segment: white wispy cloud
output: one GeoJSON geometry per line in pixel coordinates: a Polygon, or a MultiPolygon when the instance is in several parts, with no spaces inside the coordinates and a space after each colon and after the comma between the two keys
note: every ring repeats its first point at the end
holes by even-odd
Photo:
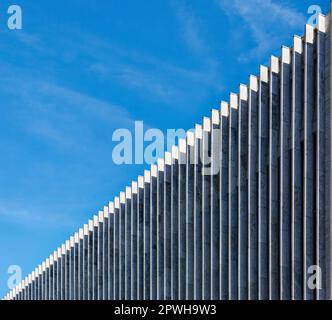
{"type": "Polygon", "coordinates": [[[189,9],[185,2],[181,1],[177,1],[173,0],[171,3],[177,18],[177,20],[180,26],[180,33],[187,46],[197,53],[205,52],[209,50],[209,47],[205,41],[199,29],[200,22],[199,20],[192,10],[189,9]]]}
{"type": "MultiPolygon", "coordinates": [[[[211,89],[222,90],[223,86],[220,82],[218,64],[212,50],[205,39],[202,30],[200,20],[190,7],[180,2],[174,2],[171,7],[177,19],[179,28],[179,37],[187,46],[197,58],[198,63],[191,67],[181,65],[178,60],[165,59],[135,47],[127,47],[121,43],[115,43],[109,40],[87,32],[83,33],[70,27],[63,26],[64,30],[69,29],[59,37],[50,30],[47,40],[42,34],[21,33],[15,39],[28,48],[20,53],[25,56],[25,61],[33,61],[36,56],[42,56],[44,63],[48,61],[53,73],[58,73],[66,65],[80,63],[82,72],[89,73],[105,86],[109,85],[111,87],[115,84],[145,99],[172,107],[192,98],[192,91],[203,97],[206,91],[211,89]],[[28,56],[29,52],[33,53],[34,49],[36,54],[28,56]]],[[[6,54],[9,54],[8,47],[0,44],[0,50],[7,50],[6,54]]]]}
{"type": "Polygon", "coordinates": [[[203,20],[189,5],[186,1],[173,0],[170,2],[173,9],[179,25],[179,33],[183,40],[193,53],[201,58],[202,63],[203,63],[212,69],[207,72],[211,72],[218,66],[218,62],[213,51],[214,51],[204,35],[209,31],[205,27],[206,25],[203,20]]]}
{"type": "Polygon", "coordinates": [[[115,103],[108,101],[104,101],[91,95],[53,82],[49,79],[43,78],[35,78],[31,76],[31,70],[25,70],[4,64],[0,68],[0,77],[7,80],[0,83],[0,88],[5,106],[15,111],[14,115],[19,129],[44,139],[46,141],[53,144],[62,149],[81,151],[86,151],[90,148],[94,148],[103,143],[96,138],[94,131],[99,126],[105,128],[129,127],[133,124],[134,120],[125,108],[115,103]],[[95,125],[90,127],[91,119],[95,121],[95,125]]]}
{"type": "Polygon", "coordinates": [[[246,61],[254,57],[260,58],[270,52],[269,51],[282,43],[283,34],[289,30],[289,28],[296,29],[302,26],[305,22],[305,16],[292,7],[291,2],[278,2],[271,0],[246,0],[248,1],[238,0],[229,1],[225,0],[217,0],[218,4],[227,15],[235,22],[236,30],[232,31],[235,33],[245,33],[246,37],[251,37],[254,41],[256,45],[247,52],[239,57],[239,60],[246,61]],[[240,23],[236,20],[240,18],[240,23]],[[241,30],[239,27],[241,24],[241,30]]]}
{"type": "Polygon", "coordinates": [[[61,229],[72,228],[76,223],[71,215],[67,215],[61,214],[54,212],[50,212],[48,208],[40,209],[42,208],[29,208],[26,206],[19,206],[16,204],[10,204],[0,201],[0,221],[2,220],[14,224],[18,224],[22,225],[26,227],[37,227],[42,225],[43,227],[61,229]]]}

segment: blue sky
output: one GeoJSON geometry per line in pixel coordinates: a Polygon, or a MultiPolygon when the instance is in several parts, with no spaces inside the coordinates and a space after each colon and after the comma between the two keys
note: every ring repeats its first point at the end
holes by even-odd
{"type": "Polygon", "coordinates": [[[291,45],[293,34],[303,35],[304,24],[309,17],[307,10],[310,5],[319,4],[326,13],[328,9],[328,1],[286,0],[200,0],[192,1],[168,0],[128,1],[118,0],[51,0],[45,1],[17,0],[0,2],[0,148],[0,297],[7,292],[7,270],[10,265],[21,265],[24,277],[29,273],[62,243],[146,169],[145,165],[117,166],[112,163],[112,134],[115,129],[124,128],[132,129],[134,120],[143,120],[146,127],[158,128],[165,132],[169,128],[190,128],[197,123],[233,91],[237,92],[240,83],[247,83],[249,74],[257,74],[260,64],[268,64],[270,54],[279,55],[281,44],[291,45]],[[6,28],[7,9],[10,4],[19,4],[23,11],[23,30],[11,31],[6,28]]]}

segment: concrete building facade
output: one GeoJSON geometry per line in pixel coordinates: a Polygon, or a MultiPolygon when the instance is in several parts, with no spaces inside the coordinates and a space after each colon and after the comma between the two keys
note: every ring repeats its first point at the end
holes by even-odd
{"type": "Polygon", "coordinates": [[[271,57],[269,66],[260,66],[259,75],[249,77],[248,85],[241,85],[237,94],[231,94],[228,102],[224,102],[198,125],[168,153],[127,188],[38,267],[3,299],[8,300],[72,300],[165,299],[280,300],[319,300],[332,298],[331,276],[332,268],[331,236],[332,224],[331,202],[332,198],[332,105],[331,96],[332,90],[331,71],[332,51],[331,15],[319,15],[316,28],[306,25],[303,37],[294,36],[292,48],[282,47],[280,57],[271,57]]]}

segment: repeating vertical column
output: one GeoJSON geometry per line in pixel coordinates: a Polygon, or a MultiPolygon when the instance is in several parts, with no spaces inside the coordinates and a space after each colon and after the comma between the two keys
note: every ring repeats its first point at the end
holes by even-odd
{"type": "MultiPolygon", "coordinates": [[[[34,273],[31,273],[29,276],[29,280],[30,296],[30,300],[34,300],[34,273]]],[[[16,301],[16,288],[14,288],[13,291],[14,298],[16,301]]]]}
{"type": "Polygon", "coordinates": [[[144,300],[150,300],[150,284],[151,280],[150,265],[150,260],[151,256],[150,249],[150,235],[151,231],[150,214],[151,216],[150,207],[150,197],[151,187],[150,189],[151,181],[151,172],[146,170],[144,174],[144,227],[143,231],[144,239],[144,300]]]}
{"type": "MultiPolygon", "coordinates": [[[[45,300],[50,300],[50,287],[51,279],[50,281],[51,276],[50,265],[50,257],[46,259],[46,263],[45,278],[45,300]]],[[[29,283],[29,299],[31,299],[32,295],[31,277],[31,275],[30,274],[29,283]]]]}
{"type": "MultiPolygon", "coordinates": [[[[26,282],[27,284],[27,300],[31,300],[31,275],[28,275],[27,278],[26,282]]],[[[13,291],[12,294],[13,296],[13,291]]]]}
{"type": "Polygon", "coordinates": [[[326,299],[332,299],[332,253],[332,248],[331,244],[332,240],[332,111],[331,106],[332,102],[331,98],[332,90],[332,70],[331,66],[332,56],[332,28],[331,30],[332,22],[332,5],[331,3],[329,17],[327,22],[329,27],[326,39],[326,65],[325,63],[326,76],[325,81],[326,81],[325,110],[325,129],[326,133],[325,138],[325,186],[326,194],[325,201],[326,221],[325,219],[326,226],[325,230],[326,234],[325,240],[326,250],[326,266],[327,270],[326,279],[326,299]]]}
{"type": "MultiPolygon", "coordinates": [[[[21,288],[20,290],[20,284],[18,284],[15,288],[15,300],[21,300],[20,298],[21,290],[20,292],[21,288]]],[[[0,299],[2,301],[6,299],[3,297],[0,299]]]]}
{"type": "Polygon", "coordinates": [[[120,275],[119,273],[120,281],[120,291],[119,298],[123,300],[124,298],[125,300],[125,213],[125,207],[126,203],[125,194],[126,193],[122,192],[120,194],[120,231],[119,235],[120,239],[119,238],[120,243],[119,248],[120,270],[120,275]]]}
{"type": "MultiPolygon", "coordinates": [[[[26,300],[25,291],[25,280],[23,279],[21,283],[21,292],[20,297],[21,295],[21,300],[26,300]]],[[[40,275],[39,271],[40,271],[39,265],[38,267],[38,276],[40,275]]]]}
{"type": "Polygon", "coordinates": [[[84,225],[83,228],[79,229],[79,236],[78,257],[78,261],[79,259],[78,268],[78,286],[77,291],[78,296],[77,299],[80,300],[85,300],[84,295],[84,291],[86,290],[84,281],[85,273],[87,273],[87,271],[85,268],[85,260],[86,262],[85,255],[84,247],[85,233],[84,228],[88,226],[84,225]]]}
{"type": "MultiPolygon", "coordinates": [[[[57,273],[58,255],[58,251],[54,251],[52,255],[53,259],[53,267],[52,278],[51,287],[50,292],[51,290],[50,296],[51,294],[51,300],[57,300],[57,273]]],[[[34,273],[33,276],[34,278],[34,273]]],[[[35,287],[34,290],[36,289],[35,287]]],[[[34,294],[35,296],[35,291],[34,294]]]]}
{"type": "Polygon", "coordinates": [[[309,272],[309,268],[314,265],[314,234],[315,230],[314,225],[314,182],[315,178],[314,149],[313,127],[314,115],[314,75],[315,71],[314,62],[314,44],[315,36],[313,26],[306,25],[305,32],[304,57],[304,139],[304,280],[304,300],[312,300],[314,297],[313,290],[308,285],[309,276],[311,275],[309,272]]]}
{"type": "Polygon", "coordinates": [[[71,291],[70,293],[71,285],[71,278],[70,274],[71,270],[71,241],[69,240],[67,241],[66,242],[66,255],[65,274],[65,300],[70,300],[71,298],[71,291]]]}
{"type": "MultiPolygon", "coordinates": [[[[62,268],[62,251],[60,246],[57,250],[57,277],[56,279],[57,283],[57,287],[56,300],[61,300],[61,286],[62,268]]],[[[37,298],[38,300],[39,285],[38,280],[37,283],[37,298]]]]}
{"type": "Polygon", "coordinates": [[[211,138],[210,153],[210,178],[211,188],[210,186],[211,194],[211,222],[210,244],[211,252],[211,282],[210,286],[211,290],[211,299],[219,299],[219,263],[220,259],[219,257],[220,251],[219,246],[220,242],[219,237],[220,233],[219,229],[220,225],[220,158],[220,117],[219,110],[213,109],[211,115],[211,138]]]}
{"type": "MultiPolygon", "coordinates": [[[[34,270],[31,274],[31,300],[35,300],[35,273],[34,270]]],[[[17,301],[18,290],[17,286],[15,289],[15,298],[17,301]]]]}
{"type": "Polygon", "coordinates": [[[248,147],[249,145],[248,154],[248,234],[249,245],[248,260],[248,300],[258,300],[258,130],[258,79],[254,76],[250,76],[249,82],[248,111],[248,147]]]}
{"type": "MultiPolygon", "coordinates": [[[[23,300],[22,291],[23,293],[22,286],[22,281],[19,285],[18,291],[19,290],[18,298],[19,300],[23,300]]],[[[4,300],[6,300],[5,298],[4,300]]]]}
{"type": "MultiPolygon", "coordinates": [[[[39,271],[38,267],[37,267],[34,272],[35,280],[34,279],[35,285],[35,296],[34,300],[38,300],[39,289],[38,286],[38,277],[39,271]]],[[[23,300],[21,299],[22,297],[22,283],[20,283],[19,290],[20,300],[23,300]]],[[[57,259],[59,259],[59,254],[58,257],[57,259]]]]}
{"type": "Polygon", "coordinates": [[[29,274],[28,278],[29,286],[28,284],[29,288],[29,300],[33,300],[33,281],[32,274],[29,274]]]}
{"type": "Polygon", "coordinates": [[[138,285],[137,300],[144,300],[144,232],[143,234],[144,228],[144,177],[139,176],[138,179],[138,285]]]}
{"type": "Polygon", "coordinates": [[[325,177],[326,173],[325,158],[325,134],[326,136],[325,125],[326,110],[325,103],[325,89],[326,77],[325,66],[326,62],[325,58],[326,46],[325,48],[326,38],[326,17],[319,15],[317,22],[317,51],[316,58],[317,62],[316,75],[316,89],[317,121],[317,139],[316,143],[317,149],[316,158],[317,156],[316,165],[317,170],[316,179],[316,210],[317,214],[316,219],[316,264],[321,268],[321,276],[316,293],[316,299],[321,300],[326,299],[326,285],[327,275],[326,264],[325,227],[326,223],[325,206],[325,177]]]}
{"type": "MultiPolygon", "coordinates": [[[[14,300],[23,300],[21,299],[22,295],[21,297],[22,292],[22,288],[21,283],[17,286],[16,291],[16,299],[14,300]]],[[[6,299],[1,299],[4,300],[6,299]]]]}
{"type": "Polygon", "coordinates": [[[79,287],[79,268],[80,270],[79,263],[80,263],[79,258],[79,243],[80,241],[78,232],[77,231],[74,235],[74,245],[73,249],[74,253],[74,262],[73,260],[74,266],[74,281],[73,294],[72,296],[73,300],[79,300],[79,291],[78,293],[79,287]]]}
{"type": "Polygon", "coordinates": [[[83,252],[82,250],[83,256],[83,284],[82,282],[83,298],[81,298],[85,301],[89,299],[88,289],[89,279],[89,226],[90,225],[86,224],[83,227],[84,234],[83,243],[83,252]]]}
{"type": "Polygon", "coordinates": [[[14,289],[15,293],[14,292],[15,295],[14,300],[20,300],[19,296],[20,298],[20,288],[18,284],[17,287],[14,289]]]}
{"type": "MultiPolygon", "coordinates": [[[[41,274],[42,281],[42,285],[41,283],[42,289],[42,295],[41,300],[47,300],[46,285],[46,263],[45,260],[42,264],[42,276],[41,274]]],[[[26,280],[27,287],[26,290],[26,297],[28,301],[30,298],[30,294],[28,278],[26,280]]]]}
{"type": "Polygon", "coordinates": [[[126,187],[126,196],[125,219],[125,291],[125,299],[130,301],[131,297],[131,270],[132,266],[131,255],[131,236],[132,206],[131,201],[132,203],[132,191],[131,187],[126,187]]]}
{"type": "Polygon", "coordinates": [[[229,207],[229,261],[229,298],[232,300],[238,300],[238,95],[234,94],[231,94],[230,99],[230,108],[229,131],[229,149],[230,147],[229,156],[229,207]]]}
{"type": "MultiPolygon", "coordinates": [[[[45,267],[45,262],[42,262],[41,267],[41,300],[45,300],[45,267]]],[[[26,300],[29,300],[29,292],[28,277],[26,277],[26,293],[25,291],[26,300]]]]}
{"type": "Polygon", "coordinates": [[[109,299],[111,300],[115,300],[115,255],[114,257],[115,249],[114,235],[115,233],[114,229],[115,219],[115,209],[114,202],[110,202],[109,205],[109,247],[108,251],[109,257],[109,272],[108,274],[110,291],[109,292],[109,299]]]}
{"type": "Polygon", "coordinates": [[[289,300],[291,297],[291,226],[291,155],[289,141],[290,143],[291,123],[291,53],[290,49],[286,47],[282,47],[281,65],[280,106],[280,188],[280,260],[280,298],[283,300],[289,300]]]}
{"type": "Polygon", "coordinates": [[[164,213],[165,215],[164,208],[164,174],[165,168],[163,159],[158,159],[157,170],[157,275],[158,279],[157,286],[157,298],[160,300],[164,299],[164,266],[164,213]]]}
{"type": "Polygon", "coordinates": [[[74,293],[75,295],[75,289],[74,291],[75,283],[75,238],[76,237],[72,236],[70,238],[70,244],[69,263],[69,300],[75,300],[74,293]]]}
{"type": "Polygon", "coordinates": [[[24,281],[24,289],[25,287],[24,294],[25,300],[29,300],[29,286],[28,277],[26,277],[24,281]]]}
{"type": "Polygon", "coordinates": [[[115,207],[114,218],[114,249],[114,300],[119,300],[120,298],[120,294],[119,296],[120,290],[120,262],[119,251],[120,239],[119,235],[120,227],[119,219],[120,205],[120,199],[116,196],[114,202],[115,207]]]}
{"type": "MultiPolygon", "coordinates": [[[[184,297],[188,300],[194,300],[194,265],[195,261],[194,256],[194,206],[195,202],[194,195],[194,181],[195,159],[195,152],[194,148],[195,144],[195,136],[193,131],[187,131],[187,155],[186,178],[186,243],[186,297],[184,297]]],[[[167,168],[166,166],[165,173],[165,179],[167,174],[166,170],[167,168]]],[[[165,202],[169,199],[165,198],[165,202]]],[[[168,195],[165,193],[165,197],[168,195]]]]}
{"type": "Polygon", "coordinates": [[[103,239],[102,259],[103,267],[101,278],[101,280],[103,284],[103,300],[109,300],[110,298],[109,294],[110,288],[109,272],[110,262],[110,254],[109,250],[110,234],[109,222],[110,220],[109,207],[105,205],[103,213],[103,239]]]}
{"type": "Polygon", "coordinates": [[[93,235],[94,225],[93,220],[89,220],[88,226],[89,226],[88,246],[88,300],[93,300],[93,235]]]}
{"type": "MultiPolygon", "coordinates": [[[[54,258],[52,254],[49,258],[49,270],[48,289],[48,300],[54,300],[53,294],[54,286],[54,258]]],[[[31,295],[33,301],[34,299],[34,287],[33,274],[32,277],[32,293],[31,295]]]]}
{"type": "MultiPolygon", "coordinates": [[[[31,301],[35,300],[35,276],[34,271],[33,271],[30,276],[31,289],[30,296],[30,300],[33,300],[31,301]]],[[[50,298],[49,300],[51,300],[50,298]]]]}
{"type": "MultiPolygon", "coordinates": [[[[59,260],[59,249],[57,249],[54,253],[54,270],[53,289],[53,300],[59,300],[59,289],[60,291],[59,284],[59,267],[60,269],[59,260]]],[[[36,298],[38,289],[36,285],[36,298]]]]}
{"type": "Polygon", "coordinates": [[[158,191],[158,178],[157,167],[153,164],[151,167],[151,200],[150,209],[151,207],[150,214],[151,229],[150,238],[150,250],[151,254],[150,263],[151,280],[150,285],[150,298],[153,300],[157,299],[158,295],[157,288],[158,290],[158,273],[157,269],[158,261],[157,249],[158,243],[158,199],[157,195],[158,191]]]}
{"type": "MultiPolygon", "coordinates": [[[[20,285],[20,300],[25,300],[24,289],[24,281],[23,279],[20,285]]],[[[38,276],[39,274],[39,267],[37,268],[38,270],[38,276]]]]}
{"type": "Polygon", "coordinates": [[[203,299],[207,300],[211,299],[211,174],[211,158],[209,153],[211,146],[211,119],[206,117],[203,120],[203,125],[202,152],[201,157],[203,166],[202,167],[202,220],[203,242],[202,252],[203,254],[203,299]]]}
{"type": "MultiPolygon", "coordinates": [[[[19,299],[21,300],[25,300],[25,283],[24,279],[23,279],[20,284],[19,287],[19,291],[20,291],[19,295],[19,299]]],[[[9,300],[9,294],[7,294],[5,298],[6,301],[6,299],[9,300]]],[[[38,270],[39,272],[39,269],[38,270]]]]}
{"type": "MultiPolygon", "coordinates": [[[[60,264],[61,250],[58,249],[54,251],[53,256],[53,278],[52,291],[53,300],[59,300],[59,270],[61,266],[60,264]]],[[[39,292],[38,283],[38,269],[37,267],[34,271],[34,291],[35,289],[34,296],[34,300],[38,300],[38,290],[39,292]]]]}
{"type": "Polygon", "coordinates": [[[179,202],[178,198],[179,194],[179,154],[178,147],[174,146],[172,148],[172,157],[173,161],[172,168],[172,196],[171,218],[171,251],[172,249],[171,258],[171,285],[172,299],[177,300],[179,296],[178,288],[179,282],[179,276],[178,245],[178,234],[179,236],[178,227],[178,220],[179,202]]]}
{"type": "Polygon", "coordinates": [[[164,297],[166,300],[170,300],[172,296],[171,293],[171,255],[172,251],[171,242],[171,226],[172,196],[172,156],[170,152],[165,152],[165,166],[164,189],[164,249],[164,297]]]}
{"type": "MultiPolygon", "coordinates": [[[[38,279],[39,275],[39,266],[35,268],[35,300],[39,300],[39,283],[38,279]]],[[[22,282],[20,285],[20,298],[22,298],[22,282]]],[[[57,258],[59,261],[59,253],[57,254],[58,258],[57,258]]],[[[59,269],[59,264],[58,266],[58,271],[59,269]]]]}
{"type": "Polygon", "coordinates": [[[13,300],[11,301],[16,300],[16,294],[15,296],[16,292],[15,289],[12,289],[10,292],[10,300],[13,300]]]}
{"type": "MultiPolygon", "coordinates": [[[[61,293],[60,298],[61,300],[65,300],[66,299],[65,294],[65,287],[66,283],[65,282],[66,273],[65,269],[66,263],[66,247],[64,243],[61,247],[61,293]]],[[[42,284],[40,280],[38,285],[40,293],[40,300],[42,300],[42,284]]],[[[40,272],[41,274],[41,269],[40,272]]]]}
{"type": "MultiPolygon", "coordinates": [[[[41,300],[41,265],[39,265],[36,269],[35,273],[36,291],[37,289],[36,296],[36,300],[41,300]]],[[[24,282],[22,280],[21,285],[22,288],[21,293],[21,299],[24,300],[25,298],[24,282]]]]}
{"type": "Polygon", "coordinates": [[[279,216],[280,194],[279,186],[280,172],[279,150],[280,146],[280,106],[280,63],[279,58],[272,56],[271,59],[270,86],[270,99],[269,122],[269,128],[270,132],[269,141],[269,278],[270,288],[269,296],[272,301],[280,298],[280,234],[280,221],[279,216]]]}
{"type": "Polygon", "coordinates": [[[93,242],[92,247],[93,245],[92,256],[92,270],[93,268],[92,291],[93,291],[92,300],[98,300],[98,289],[99,283],[98,270],[99,254],[98,250],[99,234],[99,216],[98,214],[93,217],[93,242]]]}
{"type": "Polygon", "coordinates": [[[131,271],[131,300],[137,300],[138,267],[138,183],[133,181],[132,186],[132,209],[131,207],[132,212],[131,219],[132,219],[131,224],[131,260],[132,264],[131,271]]]}
{"type": "Polygon", "coordinates": [[[180,139],[179,142],[179,195],[178,202],[179,200],[178,211],[178,261],[179,279],[178,286],[179,284],[178,293],[178,299],[182,300],[186,298],[186,175],[187,147],[185,139],[180,139]]]}
{"type": "MultiPolygon", "coordinates": [[[[32,282],[32,300],[37,300],[37,289],[36,274],[35,270],[33,271],[32,272],[32,280],[31,278],[32,282]]],[[[17,288],[17,292],[19,295],[19,288],[17,288]]]]}
{"type": "Polygon", "coordinates": [[[239,236],[238,244],[239,248],[238,257],[238,277],[239,299],[244,300],[248,300],[248,221],[248,87],[245,85],[240,85],[239,103],[238,122],[239,120],[238,129],[238,146],[239,150],[238,163],[238,175],[239,183],[238,181],[239,196],[238,217],[239,231],[238,238],[239,236]]]}
{"type": "Polygon", "coordinates": [[[203,131],[201,125],[195,125],[195,144],[194,155],[195,159],[194,178],[194,254],[195,258],[194,269],[194,299],[201,300],[203,297],[203,254],[202,250],[203,242],[202,217],[202,169],[201,154],[203,131]]]}
{"type": "Polygon", "coordinates": [[[269,233],[269,215],[268,210],[269,206],[268,202],[269,196],[269,71],[267,67],[261,65],[260,69],[259,90],[259,100],[258,111],[259,115],[258,134],[258,242],[259,240],[258,249],[258,296],[260,300],[267,300],[269,297],[269,253],[268,249],[269,233]]]}
{"type": "Polygon", "coordinates": [[[98,241],[97,250],[98,254],[97,263],[97,278],[98,276],[97,285],[97,289],[98,293],[96,299],[100,300],[104,300],[104,277],[103,279],[104,273],[104,253],[103,255],[104,249],[104,212],[100,210],[98,217],[99,218],[98,225],[98,241]]]}
{"type": "Polygon", "coordinates": [[[303,157],[302,159],[303,151],[302,133],[303,125],[303,114],[302,110],[303,106],[303,74],[302,69],[303,63],[303,43],[301,37],[295,36],[293,40],[292,74],[292,135],[291,133],[292,141],[292,172],[291,201],[292,223],[292,271],[291,275],[292,283],[292,294],[291,298],[294,300],[301,300],[303,297],[303,157]]]}
{"type": "MultiPolygon", "coordinates": [[[[25,300],[30,300],[29,282],[29,280],[28,275],[25,279],[25,300]]],[[[10,292],[11,296],[11,301],[13,298],[13,291],[10,292]]]]}
{"type": "Polygon", "coordinates": [[[229,228],[229,196],[228,198],[229,190],[229,182],[228,178],[229,170],[229,104],[226,102],[221,102],[220,115],[220,140],[221,144],[220,149],[220,210],[220,227],[219,229],[220,233],[219,237],[220,245],[220,299],[225,300],[229,300],[229,228]]]}
{"type": "MultiPolygon", "coordinates": [[[[53,300],[58,300],[58,289],[59,291],[58,284],[58,250],[56,250],[53,255],[54,259],[53,279],[53,291],[52,296],[53,294],[53,300]]],[[[37,284],[35,280],[35,299],[36,301],[37,292],[37,288],[36,284],[37,284]]],[[[36,276],[36,273],[35,274],[36,276]]]]}
{"type": "MultiPolygon", "coordinates": [[[[30,275],[26,277],[26,282],[27,290],[26,297],[27,295],[27,300],[31,300],[31,275],[30,275]]],[[[13,300],[13,291],[11,291],[12,297],[13,300]]]]}
{"type": "Polygon", "coordinates": [[[11,292],[12,298],[12,300],[15,300],[13,301],[18,300],[17,297],[17,290],[15,286],[14,290],[13,288],[11,292]]]}

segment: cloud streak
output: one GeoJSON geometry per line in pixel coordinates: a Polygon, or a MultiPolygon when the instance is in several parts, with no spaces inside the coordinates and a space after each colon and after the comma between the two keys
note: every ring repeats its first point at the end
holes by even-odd
{"type": "Polygon", "coordinates": [[[171,5],[173,9],[179,25],[179,33],[189,49],[197,56],[199,57],[204,64],[210,68],[206,73],[211,73],[213,78],[216,75],[212,72],[218,67],[218,62],[209,43],[205,38],[203,30],[207,32],[204,28],[205,24],[192,8],[184,1],[172,0],[171,5]]]}
{"type": "Polygon", "coordinates": [[[7,80],[0,83],[0,89],[2,96],[6,98],[4,103],[8,110],[13,110],[12,116],[14,117],[19,130],[23,130],[27,133],[40,137],[62,149],[66,149],[71,151],[86,151],[86,149],[98,145],[95,140],[95,136],[96,124],[103,128],[128,127],[132,125],[134,121],[128,111],[123,107],[112,102],[104,101],[85,93],[52,82],[48,79],[36,78],[31,77],[29,70],[23,70],[3,64],[0,68],[0,77],[7,80]]]}
{"type": "Polygon", "coordinates": [[[15,224],[19,224],[29,228],[31,226],[38,227],[43,224],[43,227],[59,229],[64,228],[64,229],[69,228],[75,226],[76,222],[73,220],[71,215],[67,215],[55,213],[48,210],[42,210],[34,208],[21,207],[16,205],[10,205],[0,202],[0,220],[1,220],[15,224]]]}
{"type": "MultiPolygon", "coordinates": [[[[305,21],[305,17],[303,15],[286,3],[277,3],[271,0],[250,0],[246,1],[238,0],[231,1],[222,0],[218,0],[218,3],[221,9],[225,12],[234,23],[234,19],[240,18],[241,22],[235,21],[239,24],[244,22],[244,25],[247,29],[242,26],[241,29],[245,30],[247,37],[249,32],[249,34],[255,43],[255,46],[247,52],[239,57],[240,61],[245,62],[252,58],[256,58],[260,59],[270,51],[277,45],[281,43],[283,38],[283,34],[289,31],[289,28],[295,29],[302,25],[305,21]],[[275,27],[276,23],[278,26],[277,30],[275,27]]],[[[236,27],[236,33],[239,33],[239,27],[236,27]]]]}

